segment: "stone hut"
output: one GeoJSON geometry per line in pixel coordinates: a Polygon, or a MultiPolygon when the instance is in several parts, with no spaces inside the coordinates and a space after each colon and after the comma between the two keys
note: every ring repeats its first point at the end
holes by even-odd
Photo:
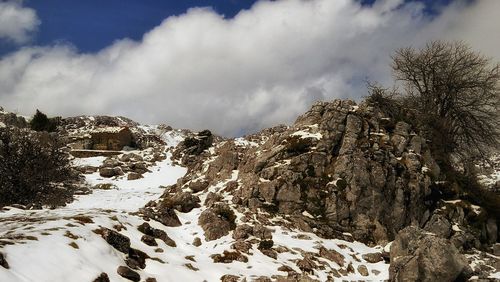
{"type": "Polygon", "coordinates": [[[119,151],[123,149],[123,147],[128,146],[133,147],[133,135],[131,131],[128,127],[105,127],[94,130],[90,133],[91,139],[92,149],[97,150],[108,150],[119,151]]]}

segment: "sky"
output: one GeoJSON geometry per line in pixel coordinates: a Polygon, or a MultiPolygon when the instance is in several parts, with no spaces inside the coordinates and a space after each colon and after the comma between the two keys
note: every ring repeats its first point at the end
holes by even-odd
{"type": "Polygon", "coordinates": [[[37,108],[51,116],[70,116],[86,114],[122,115],[149,124],[165,123],[177,128],[208,129],[225,136],[238,136],[282,123],[290,124],[316,101],[349,98],[358,101],[367,94],[365,81],[377,81],[389,87],[393,82],[390,69],[390,57],[397,48],[412,46],[418,48],[433,40],[462,40],[494,61],[500,61],[500,0],[412,0],[284,0],[278,1],[260,0],[189,0],[177,1],[143,0],[72,1],[64,0],[0,0],[0,106],[23,115],[32,115],[37,108]]]}

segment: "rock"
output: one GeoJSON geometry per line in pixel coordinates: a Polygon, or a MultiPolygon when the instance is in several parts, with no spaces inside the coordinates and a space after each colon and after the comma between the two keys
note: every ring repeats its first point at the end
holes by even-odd
{"type": "Polygon", "coordinates": [[[140,281],[140,275],[136,272],[129,268],[125,266],[119,266],[117,270],[117,273],[121,276],[129,280],[136,282],[140,281]]]}
{"type": "Polygon", "coordinates": [[[232,244],[231,247],[233,249],[238,251],[242,253],[246,253],[248,254],[250,249],[252,248],[252,244],[249,242],[244,241],[240,240],[238,240],[232,244]]]}
{"type": "Polygon", "coordinates": [[[191,211],[192,209],[200,207],[200,198],[187,192],[179,192],[172,195],[168,194],[164,196],[162,201],[159,206],[163,208],[168,208],[175,209],[181,212],[186,213],[191,211]]]}
{"type": "Polygon", "coordinates": [[[452,226],[448,219],[442,215],[438,213],[434,213],[426,224],[424,228],[427,231],[435,234],[440,237],[445,238],[449,238],[451,234],[452,228],[452,226]]]}
{"type": "Polygon", "coordinates": [[[189,185],[189,187],[193,192],[194,193],[200,192],[204,190],[209,186],[209,182],[205,180],[201,180],[201,181],[190,182],[189,185]]]}
{"type": "Polygon", "coordinates": [[[146,279],[145,282],[157,282],[157,279],[152,277],[150,277],[146,279]]]}
{"type": "Polygon", "coordinates": [[[160,222],[166,226],[171,227],[175,227],[180,226],[182,225],[174,209],[170,208],[160,208],[156,214],[155,213],[156,217],[155,218],[160,222]]]}
{"type": "Polygon", "coordinates": [[[7,262],[4,254],[0,252],[0,266],[5,267],[3,268],[9,269],[9,265],[8,262],[7,262]]]}
{"type": "Polygon", "coordinates": [[[367,267],[364,265],[360,265],[357,267],[357,271],[363,276],[369,276],[369,273],[367,267]]]}
{"type": "Polygon", "coordinates": [[[209,241],[217,239],[229,234],[229,231],[235,229],[235,221],[236,217],[234,213],[228,205],[222,203],[218,203],[202,212],[199,218],[198,223],[204,231],[206,240],[209,241]]]}
{"type": "Polygon", "coordinates": [[[141,241],[145,243],[146,245],[151,246],[158,246],[157,241],[156,243],[155,238],[149,235],[144,235],[141,237],[141,241]]]}
{"type": "Polygon", "coordinates": [[[297,268],[298,266],[300,270],[306,273],[313,273],[317,266],[314,262],[311,257],[306,255],[305,257],[297,262],[297,268]]]}
{"type": "Polygon", "coordinates": [[[141,251],[136,249],[130,248],[126,262],[129,267],[133,269],[144,269],[146,266],[146,259],[150,257],[145,253],[141,251]]]}
{"type": "Polygon", "coordinates": [[[118,167],[122,164],[117,160],[112,158],[107,158],[109,159],[104,160],[102,166],[104,168],[111,168],[118,167]]]}
{"type": "Polygon", "coordinates": [[[220,194],[212,192],[209,192],[206,197],[204,204],[207,207],[211,207],[222,200],[222,196],[220,194]]]}
{"type": "Polygon", "coordinates": [[[274,244],[273,240],[262,240],[264,241],[260,241],[259,244],[258,249],[261,250],[270,249],[272,248],[274,244]]]}
{"type": "Polygon", "coordinates": [[[128,254],[130,247],[130,239],[127,237],[113,230],[105,228],[103,228],[102,231],[102,236],[106,241],[109,244],[119,251],[123,253],[128,254]]]}
{"type": "Polygon", "coordinates": [[[365,260],[370,263],[377,263],[384,260],[382,254],[380,253],[369,253],[367,254],[363,254],[362,257],[365,260]]]}
{"type": "Polygon", "coordinates": [[[319,253],[320,256],[333,262],[334,262],[341,267],[343,267],[345,263],[345,259],[343,255],[336,251],[332,249],[330,250],[323,247],[321,247],[319,253]]]}
{"type": "Polygon", "coordinates": [[[242,224],[244,225],[239,225],[234,229],[232,237],[236,240],[243,239],[245,239],[252,235],[253,228],[250,225],[246,224],[242,224]]]}
{"type": "Polygon", "coordinates": [[[239,276],[227,274],[225,275],[224,275],[220,278],[221,282],[238,282],[239,280],[239,276]]]}
{"type": "Polygon", "coordinates": [[[92,281],[94,282],[110,282],[109,278],[107,274],[103,272],[103,273],[100,274],[97,278],[92,281]]]}
{"type": "Polygon", "coordinates": [[[117,189],[116,185],[115,185],[111,183],[99,183],[101,184],[97,184],[92,188],[95,189],[102,190],[106,190],[117,189]]]}
{"type": "Polygon", "coordinates": [[[494,218],[489,218],[487,221],[486,225],[486,229],[488,241],[489,244],[493,244],[497,242],[498,234],[497,220],[494,218]]]}
{"type": "Polygon", "coordinates": [[[214,263],[232,263],[233,261],[248,262],[248,258],[244,255],[241,253],[237,251],[229,251],[225,250],[222,254],[215,254],[210,256],[213,260],[214,263]]]}
{"type": "Polygon", "coordinates": [[[197,247],[201,246],[202,244],[201,239],[199,237],[196,237],[193,239],[193,243],[192,244],[197,247]]]}
{"type": "Polygon", "coordinates": [[[100,168],[99,169],[99,173],[101,177],[108,177],[106,178],[112,177],[118,175],[115,170],[114,168],[108,167],[102,167],[100,168]]]}
{"type": "Polygon", "coordinates": [[[444,238],[440,238],[417,227],[411,226],[400,231],[391,246],[390,254],[391,258],[391,263],[389,271],[391,281],[454,281],[463,272],[467,265],[466,260],[450,242],[444,238]]]}
{"type": "Polygon", "coordinates": [[[130,172],[129,174],[128,172],[127,179],[130,180],[136,180],[142,178],[143,178],[142,174],[141,174],[134,172],[130,172]]]}
{"type": "MultiPolygon", "coordinates": [[[[138,225],[138,230],[144,234],[148,236],[162,240],[166,244],[171,247],[176,247],[176,245],[175,241],[171,239],[165,231],[151,227],[147,222],[142,223],[139,227],[138,225]]],[[[148,238],[146,238],[146,240],[151,240],[148,238]]],[[[155,245],[150,245],[153,246],[157,246],[155,245]]]]}
{"type": "Polygon", "coordinates": [[[198,155],[202,153],[202,152],[210,147],[211,147],[213,141],[213,137],[212,133],[208,130],[203,130],[197,134],[197,136],[192,137],[188,137],[182,142],[181,142],[180,146],[187,155],[198,155]]]}
{"type": "Polygon", "coordinates": [[[277,252],[271,249],[259,249],[263,254],[271,258],[276,259],[277,259],[278,254],[277,253],[277,252]]]}
{"type": "Polygon", "coordinates": [[[264,240],[268,239],[272,239],[272,231],[268,228],[260,224],[255,224],[252,232],[254,236],[260,239],[264,240]]]}
{"type": "MultiPolygon", "coordinates": [[[[500,256],[500,243],[497,243],[492,246],[493,252],[494,255],[496,256],[500,256]]],[[[0,256],[1,258],[1,254],[0,256]]]]}

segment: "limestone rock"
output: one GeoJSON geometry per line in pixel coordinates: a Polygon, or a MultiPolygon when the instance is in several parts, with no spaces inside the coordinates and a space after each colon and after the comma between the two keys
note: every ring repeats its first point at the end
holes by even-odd
{"type": "Polygon", "coordinates": [[[390,273],[390,281],[455,281],[462,273],[466,267],[467,263],[463,256],[459,254],[458,250],[446,239],[440,238],[417,227],[410,226],[399,232],[391,246],[390,254],[391,258],[390,273]]]}
{"type": "Polygon", "coordinates": [[[206,240],[209,241],[217,239],[230,233],[228,231],[235,229],[235,214],[227,204],[217,204],[212,207],[207,209],[201,213],[198,223],[204,230],[206,240]]]}

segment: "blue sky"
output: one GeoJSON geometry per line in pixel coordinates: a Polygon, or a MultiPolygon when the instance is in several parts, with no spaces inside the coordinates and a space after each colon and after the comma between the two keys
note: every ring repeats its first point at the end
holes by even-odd
{"type": "MultiPolygon", "coordinates": [[[[37,45],[48,45],[63,42],[71,44],[83,52],[95,52],[111,44],[117,39],[128,38],[135,40],[140,40],[144,33],[158,25],[168,17],[185,13],[189,8],[198,7],[210,7],[218,13],[228,18],[234,17],[239,11],[250,8],[257,0],[183,0],[179,1],[157,0],[86,0],[82,1],[74,0],[24,0],[24,6],[35,9],[42,25],[31,43],[37,45]]],[[[449,4],[452,0],[416,0],[415,1],[425,3],[427,15],[437,13],[442,6],[449,4]]],[[[20,46],[7,42],[0,41],[0,56],[15,50],[20,46]]],[[[359,0],[364,5],[372,5],[375,0],[359,0]]]]}
{"type": "Polygon", "coordinates": [[[29,116],[39,109],[51,116],[59,115],[66,116],[89,114],[123,115],[143,123],[165,123],[177,128],[203,129],[208,128],[222,135],[234,136],[282,123],[290,123],[316,101],[348,98],[359,101],[366,95],[366,80],[377,81],[390,88],[393,82],[390,69],[390,56],[398,48],[412,46],[418,48],[432,40],[462,40],[475,49],[496,60],[500,60],[500,31],[500,0],[428,0],[416,1],[394,0],[294,0],[272,1],[232,0],[203,1],[187,0],[176,1],[144,0],[0,0],[0,107],[29,116]],[[193,7],[209,7],[213,9],[188,9],[193,7]]]}
{"type": "MultiPolygon", "coordinates": [[[[46,45],[61,41],[71,43],[83,52],[95,52],[109,45],[117,39],[128,38],[139,40],[143,34],[159,24],[167,17],[184,13],[191,7],[211,7],[218,13],[230,18],[243,9],[248,9],[256,0],[183,0],[177,1],[161,0],[44,0],[26,0],[23,5],[35,9],[42,23],[41,27],[32,42],[38,45],[46,45]]],[[[0,55],[14,50],[19,46],[6,42],[0,41],[0,55]]]]}

